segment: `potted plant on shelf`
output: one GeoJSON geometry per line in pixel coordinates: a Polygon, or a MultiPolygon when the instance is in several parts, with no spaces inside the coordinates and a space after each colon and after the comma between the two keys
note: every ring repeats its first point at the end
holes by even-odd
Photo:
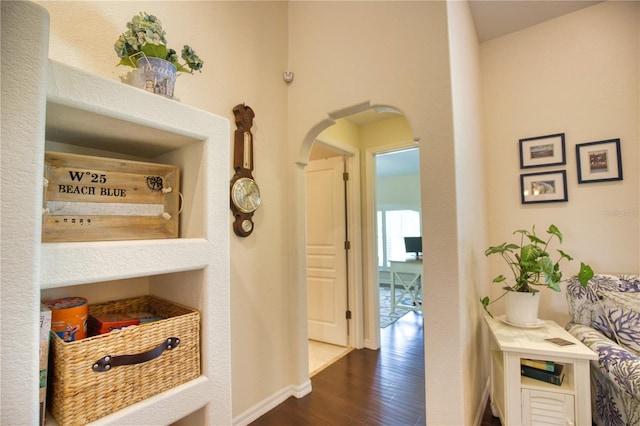
{"type": "MultiPolygon", "coordinates": [[[[560,230],[554,225],[550,225],[546,232],[550,237],[545,241],[537,236],[534,225],[531,231],[525,230],[516,230],[512,234],[520,234],[520,244],[506,243],[488,248],[485,252],[486,256],[497,254],[502,257],[510,269],[514,279],[514,284],[503,287],[504,291],[499,297],[492,301],[487,295],[480,300],[486,312],[493,317],[488,308],[490,304],[506,296],[506,309],[505,322],[514,325],[524,327],[534,327],[538,325],[539,289],[546,288],[559,292],[562,279],[562,273],[560,269],[560,261],[564,259],[570,261],[574,259],[562,250],[557,249],[559,255],[555,263],[546,249],[555,237],[561,245],[563,238],[560,230]]],[[[590,266],[581,262],[580,270],[576,277],[584,288],[594,273],[590,266]]],[[[502,274],[493,279],[493,283],[504,283],[508,279],[502,274]]]]}
{"type": "Polygon", "coordinates": [[[148,91],[172,97],[177,73],[187,73],[191,74],[196,70],[201,72],[203,62],[189,45],[184,45],[181,54],[182,64],[176,51],[167,47],[167,42],[161,22],[156,17],[145,12],[141,12],[137,15],[133,16],[131,21],[127,23],[128,30],[119,36],[114,45],[115,50],[120,60],[119,64],[139,69],[139,77],[136,83],[139,87],[148,91]]]}

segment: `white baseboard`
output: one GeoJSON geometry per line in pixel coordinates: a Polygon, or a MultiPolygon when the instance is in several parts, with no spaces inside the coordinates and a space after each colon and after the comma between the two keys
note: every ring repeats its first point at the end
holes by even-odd
{"type": "Polygon", "coordinates": [[[372,350],[377,350],[379,349],[379,345],[377,348],[376,346],[373,342],[373,341],[369,339],[365,339],[364,342],[364,348],[372,350]]]}
{"type": "Polygon", "coordinates": [[[482,422],[485,409],[489,400],[490,394],[490,378],[487,378],[482,395],[481,399],[481,403],[477,410],[475,417],[475,421],[473,424],[480,426],[482,422]]]}
{"type": "Polygon", "coordinates": [[[301,398],[310,393],[312,389],[310,379],[298,386],[291,385],[281,390],[237,416],[233,418],[232,422],[234,426],[245,426],[251,423],[277,406],[283,402],[291,396],[298,398],[301,398]]]}

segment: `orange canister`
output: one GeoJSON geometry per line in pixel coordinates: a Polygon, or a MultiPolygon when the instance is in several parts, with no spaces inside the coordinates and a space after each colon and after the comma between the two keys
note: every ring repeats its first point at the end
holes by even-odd
{"type": "Polygon", "coordinates": [[[55,299],[44,303],[52,311],[51,328],[58,336],[66,342],[70,342],[82,339],[87,336],[87,322],[88,308],[87,299],[80,297],[64,297],[66,298],[55,299]]]}

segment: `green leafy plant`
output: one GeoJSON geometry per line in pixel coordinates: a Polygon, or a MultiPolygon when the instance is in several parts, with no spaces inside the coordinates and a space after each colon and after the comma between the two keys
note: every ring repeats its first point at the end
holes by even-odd
{"type": "Polygon", "coordinates": [[[156,17],[145,12],[141,12],[137,15],[133,16],[132,20],[127,23],[128,30],[119,36],[118,40],[114,43],[114,48],[120,60],[119,65],[137,67],[137,59],[143,56],[164,59],[172,63],[176,68],[177,72],[183,72],[192,73],[197,70],[201,72],[203,65],[203,61],[198,57],[190,46],[184,45],[181,54],[182,64],[175,50],[167,48],[167,42],[161,22],[156,17]]]}
{"type": "MultiPolygon", "coordinates": [[[[538,288],[548,288],[554,291],[562,291],[559,284],[562,280],[562,273],[560,269],[560,262],[564,259],[572,262],[572,256],[557,248],[559,255],[555,263],[547,251],[550,242],[555,238],[562,244],[563,237],[559,229],[554,225],[550,225],[546,232],[550,237],[545,241],[536,235],[534,224],[531,231],[525,230],[515,230],[513,234],[520,234],[520,244],[506,243],[488,248],[485,252],[486,256],[497,254],[502,257],[510,269],[515,282],[502,288],[506,291],[493,301],[486,296],[480,300],[486,312],[493,317],[489,311],[488,306],[503,297],[510,291],[530,293],[539,292],[538,288]]],[[[590,266],[582,262],[577,278],[584,288],[595,273],[590,266]]],[[[493,279],[493,283],[503,283],[508,280],[504,275],[500,275],[493,279]]]]}

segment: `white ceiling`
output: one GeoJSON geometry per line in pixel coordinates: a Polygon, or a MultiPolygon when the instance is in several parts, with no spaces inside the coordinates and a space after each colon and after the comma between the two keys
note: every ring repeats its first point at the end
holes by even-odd
{"type": "Polygon", "coordinates": [[[420,169],[419,162],[419,152],[418,148],[412,148],[403,150],[380,154],[376,155],[376,177],[402,176],[405,175],[418,174],[420,169]]]}
{"type": "Polygon", "coordinates": [[[578,10],[595,4],[601,1],[570,0],[546,0],[542,1],[524,0],[470,0],[469,4],[479,42],[484,42],[540,23],[578,10]]]}

